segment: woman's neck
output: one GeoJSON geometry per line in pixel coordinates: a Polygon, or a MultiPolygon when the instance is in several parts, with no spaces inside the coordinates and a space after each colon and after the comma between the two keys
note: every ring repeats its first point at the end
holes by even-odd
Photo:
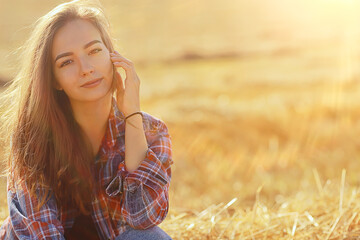
{"type": "Polygon", "coordinates": [[[71,106],[74,114],[75,119],[85,133],[89,139],[92,146],[94,156],[97,153],[106,130],[108,119],[110,113],[112,100],[112,95],[109,93],[104,97],[99,100],[91,102],[71,102],[71,106]]]}

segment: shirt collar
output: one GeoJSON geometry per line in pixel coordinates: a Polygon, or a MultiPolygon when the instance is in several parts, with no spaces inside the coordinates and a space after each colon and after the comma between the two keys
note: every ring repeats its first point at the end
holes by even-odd
{"type": "Polygon", "coordinates": [[[102,156],[104,154],[115,147],[117,142],[117,138],[125,134],[124,114],[118,109],[116,100],[113,96],[112,101],[112,105],[109,116],[108,121],[108,123],[104,138],[102,143],[100,152],[102,156]]]}

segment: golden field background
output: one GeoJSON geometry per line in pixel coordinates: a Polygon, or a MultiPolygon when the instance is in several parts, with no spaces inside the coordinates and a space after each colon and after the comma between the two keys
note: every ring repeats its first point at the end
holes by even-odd
{"type": "MultiPolygon", "coordinates": [[[[360,169],[360,126],[358,122],[360,115],[360,35],[359,18],[360,2],[353,0],[257,0],[251,1],[241,0],[207,1],[203,0],[139,1],[102,0],[110,20],[118,51],[133,61],[141,81],[141,109],[167,122],[173,143],[173,174],[170,192],[170,212],[161,227],[175,239],[355,239],[360,233],[359,175],[360,169]]],[[[0,76],[5,82],[15,75],[16,58],[15,51],[26,39],[35,20],[62,1],[51,0],[31,1],[20,0],[8,1],[0,0],[0,76]]],[[[6,200],[6,182],[3,178],[0,182],[0,222],[8,216],[6,200]]]]}

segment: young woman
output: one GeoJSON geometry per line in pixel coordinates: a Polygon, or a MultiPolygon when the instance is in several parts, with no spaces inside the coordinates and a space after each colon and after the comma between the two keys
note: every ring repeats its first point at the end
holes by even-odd
{"type": "Polygon", "coordinates": [[[0,231],[0,239],[172,239],[157,226],[166,218],[169,206],[168,192],[171,176],[171,142],[166,125],[160,120],[140,111],[139,90],[140,81],[135,71],[134,64],[114,50],[108,31],[108,24],[100,6],[80,1],[73,1],[58,6],[37,21],[34,31],[21,52],[22,64],[16,77],[1,99],[3,105],[2,120],[3,133],[7,131],[9,147],[7,152],[9,161],[8,184],[8,202],[10,215],[5,221],[0,231]],[[125,69],[126,79],[122,79],[116,68],[125,69]]]}

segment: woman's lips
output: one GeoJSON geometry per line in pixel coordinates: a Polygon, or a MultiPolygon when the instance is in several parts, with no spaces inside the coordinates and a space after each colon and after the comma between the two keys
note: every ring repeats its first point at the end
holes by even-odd
{"type": "Polygon", "coordinates": [[[90,88],[95,87],[100,84],[100,83],[103,79],[104,78],[100,78],[93,80],[86,83],[82,85],[81,86],[81,87],[90,88]]]}

